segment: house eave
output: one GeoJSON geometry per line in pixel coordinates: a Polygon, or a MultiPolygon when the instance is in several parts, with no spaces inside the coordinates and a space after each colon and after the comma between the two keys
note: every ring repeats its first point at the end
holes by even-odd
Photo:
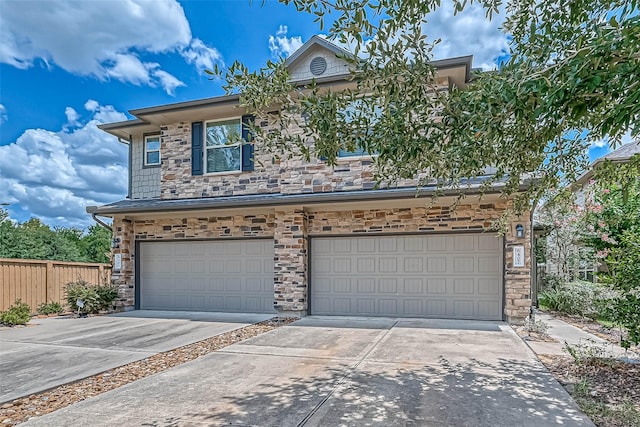
{"type": "MultiPolygon", "coordinates": [[[[98,207],[89,205],[86,209],[88,213],[104,216],[110,216],[118,214],[151,213],[208,210],[236,208],[249,208],[310,205],[332,203],[360,202],[390,200],[424,198],[431,197],[437,193],[439,197],[454,196],[462,192],[465,196],[502,193],[505,187],[504,183],[498,183],[489,188],[483,188],[483,182],[479,181],[468,185],[462,190],[453,188],[443,189],[433,186],[399,188],[387,189],[316,193],[306,193],[291,195],[281,193],[189,199],[179,199],[125,200],[108,205],[98,207]]],[[[518,190],[524,191],[528,188],[531,182],[523,182],[518,190]]]]}

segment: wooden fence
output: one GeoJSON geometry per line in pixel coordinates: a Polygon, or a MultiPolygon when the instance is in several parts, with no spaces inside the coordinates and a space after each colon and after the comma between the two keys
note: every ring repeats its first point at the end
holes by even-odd
{"type": "Polygon", "coordinates": [[[41,260],[11,259],[0,258],[0,311],[4,311],[15,302],[18,298],[29,305],[34,313],[39,305],[46,302],[58,302],[65,306],[65,297],[64,288],[67,283],[75,281],[81,278],[89,283],[96,284],[103,284],[109,277],[111,267],[109,264],[72,262],[41,260]]]}

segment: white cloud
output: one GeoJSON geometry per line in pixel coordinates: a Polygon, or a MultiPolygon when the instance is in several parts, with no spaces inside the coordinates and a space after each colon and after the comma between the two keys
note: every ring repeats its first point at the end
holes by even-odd
{"type": "Polygon", "coordinates": [[[3,104],[0,104],[0,125],[1,125],[7,121],[8,119],[6,108],[3,104]]]}
{"type": "Polygon", "coordinates": [[[222,61],[219,52],[191,35],[191,30],[181,5],[175,0],[113,0],[109,1],[38,1],[37,6],[25,8],[23,2],[15,1],[3,2],[0,18],[0,61],[21,69],[27,69],[38,63],[44,64],[48,67],[57,66],[71,73],[94,76],[99,79],[114,79],[137,85],[161,86],[170,94],[184,83],[169,73],[160,69],[160,65],[154,62],[146,62],[141,59],[146,54],[162,54],[176,52],[183,56],[186,62],[197,67],[206,66],[212,68],[214,63],[222,61]]]}
{"type": "Polygon", "coordinates": [[[154,70],[153,74],[159,81],[166,93],[170,95],[174,95],[176,87],[187,86],[183,82],[179,80],[172,75],[162,70],[154,70]]]}
{"type": "Polygon", "coordinates": [[[280,25],[280,26],[275,36],[271,35],[269,37],[269,46],[272,56],[277,57],[283,56],[286,57],[297,50],[303,45],[301,36],[287,37],[288,29],[287,25],[280,25]]]}
{"type": "Polygon", "coordinates": [[[70,130],[66,127],[56,132],[43,129],[28,129],[13,143],[0,147],[0,167],[3,184],[0,188],[0,199],[41,219],[48,224],[81,227],[91,224],[91,219],[85,212],[86,205],[98,205],[124,198],[127,190],[127,148],[113,137],[98,129],[96,124],[123,120],[127,117],[110,106],[101,106],[96,101],[90,100],[85,103],[85,108],[94,114],[87,123],[79,123],[79,114],[70,106],[64,111],[70,121],[74,118],[77,128],[70,130]]]}
{"type": "Polygon", "coordinates": [[[197,38],[193,38],[188,47],[182,49],[180,53],[188,64],[193,64],[201,72],[205,69],[212,70],[216,63],[223,65],[222,57],[218,50],[214,48],[206,46],[204,42],[197,38]]]}
{"type": "MultiPolygon", "coordinates": [[[[592,141],[590,148],[598,148],[609,147],[609,150],[611,150],[610,146],[611,142],[610,138],[605,138],[592,141]]],[[[619,145],[624,145],[630,143],[635,139],[631,135],[631,131],[629,130],[621,137],[619,145]]]]}
{"type": "Polygon", "coordinates": [[[87,111],[92,112],[96,111],[99,107],[99,103],[97,101],[90,99],[84,104],[84,107],[87,111]]]}
{"type": "Polygon", "coordinates": [[[67,125],[70,126],[75,126],[79,124],[78,120],[80,116],[79,115],[76,110],[71,107],[66,107],[65,109],[65,113],[67,120],[67,125]]]}
{"type": "Polygon", "coordinates": [[[508,37],[499,29],[504,21],[505,14],[504,5],[500,10],[501,14],[495,14],[490,22],[485,16],[485,12],[481,5],[474,3],[467,5],[463,11],[454,16],[452,4],[444,5],[428,16],[428,21],[423,27],[423,33],[427,35],[430,41],[441,40],[434,50],[434,59],[441,59],[467,55],[473,55],[473,66],[488,70],[497,68],[496,58],[505,55],[508,51],[508,37]]]}

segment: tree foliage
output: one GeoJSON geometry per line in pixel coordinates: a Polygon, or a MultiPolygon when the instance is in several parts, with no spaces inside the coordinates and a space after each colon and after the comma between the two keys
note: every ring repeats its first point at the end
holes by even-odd
{"type": "Polygon", "coordinates": [[[596,168],[594,181],[591,185],[584,215],[582,233],[584,242],[596,251],[596,256],[602,259],[607,268],[600,276],[602,280],[620,292],[619,298],[615,298],[612,315],[613,319],[628,331],[628,337],[621,343],[627,348],[632,344],[640,344],[640,154],[636,154],[628,163],[622,165],[607,161],[596,168]]]}
{"type": "Polygon", "coordinates": [[[430,13],[440,7],[453,7],[455,11],[462,11],[469,1],[461,0],[442,6],[439,0],[279,0],[315,16],[321,31],[330,17],[329,38],[350,45],[355,54],[343,56],[350,64],[353,89],[336,91],[313,83],[301,88],[291,84],[284,60],[268,62],[262,70],[252,71],[239,62],[222,71],[228,92],[240,92],[242,105],[273,126],[266,131],[256,126],[255,141],[278,156],[300,153],[308,159],[316,155],[335,165],[338,150],[360,148],[376,154],[377,180],[393,182],[402,178],[415,178],[424,170],[423,181],[463,189],[466,180],[495,171],[484,187],[506,181],[506,193],[517,192],[523,179],[535,176],[538,180],[520,200],[522,206],[538,198],[548,189],[556,187],[561,180],[570,182],[585,165],[585,151],[591,141],[606,138],[614,146],[627,131],[637,134],[640,109],[640,23],[639,0],[584,0],[560,1],[513,0],[502,6],[501,0],[479,0],[489,18],[504,6],[506,17],[503,28],[510,38],[509,59],[497,71],[478,73],[470,87],[441,91],[431,64],[434,42],[422,34],[430,13]],[[302,133],[290,133],[293,124],[302,127],[302,133]]]}
{"type": "Polygon", "coordinates": [[[53,229],[36,218],[32,218],[26,222],[18,223],[10,220],[6,210],[0,210],[0,258],[40,259],[68,261],[95,262],[109,262],[111,234],[109,230],[97,225],[89,226],[87,233],[80,229],[59,227],[53,229]]]}

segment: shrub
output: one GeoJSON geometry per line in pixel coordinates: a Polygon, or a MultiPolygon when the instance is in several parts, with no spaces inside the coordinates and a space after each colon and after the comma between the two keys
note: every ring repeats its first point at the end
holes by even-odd
{"type": "Polygon", "coordinates": [[[24,325],[30,320],[31,316],[31,310],[29,305],[23,302],[19,299],[17,299],[14,305],[10,306],[8,310],[0,314],[0,322],[4,324],[9,326],[18,325],[24,325]]]}
{"type": "Polygon", "coordinates": [[[564,285],[566,282],[563,277],[557,274],[550,273],[543,276],[542,281],[542,289],[555,289],[564,285]]]}
{"type": "Polygon", "coordinates": [[[91,284],[79,278],[76,282],[67,283],[65,290],[67,303],[72,311],[86,314],[97,313],[102,310],[106,310],[110,309],[117,295],[117,288],[110,285],[95,285],[91,284]],[[82,300],[84,306],[80,307],[78,306],[78,300],[82,300]]]}
{"type": "Polygon", "coordinates": [[[527,318],[524,323],[524,327],[527,332],[540,334],[542,336],[548,336],[547,331],[548,333],[549,325],[542,321],[535,321],[530,318],[527,318]]]}
{"type": "Polygon", "coordinates": [[[615,358],[610,344],[606,342],[600,343],[590,339],[585,339],[576,344],[564,343],[564,349],[573,359],[576,364],[581,365],[599,366],[610,365],[615,361],[615,358]]]}
{"type": "Polygon", "coordinates": [[[62,306],[60,303],[51,301],[53,302],[46,303],[42,303],[42,304],[38,306],[37,312],[40,314],[46,315],[55,314],[59,314],[63,312],[64,311],[62,306]]]}
{"type": "Polygon", "coordinates": [[[554,288],[543,291],[539,296],[540,304],[554,311],[570,315],[576,315],[594,319],[600,318],[609,319],[611,303],[618,294],[610,289],[590,282],[580,281],[558,285],[554,288]]]}
{"type": "Polygon", "coordinates": [[[117,287],[110,285],[106,284],[96,286],[96,290],[98,298],[100,305],[100,310],[107,310],[111,309],[114,301],[118,296],[118,292],[117,287]]]}

